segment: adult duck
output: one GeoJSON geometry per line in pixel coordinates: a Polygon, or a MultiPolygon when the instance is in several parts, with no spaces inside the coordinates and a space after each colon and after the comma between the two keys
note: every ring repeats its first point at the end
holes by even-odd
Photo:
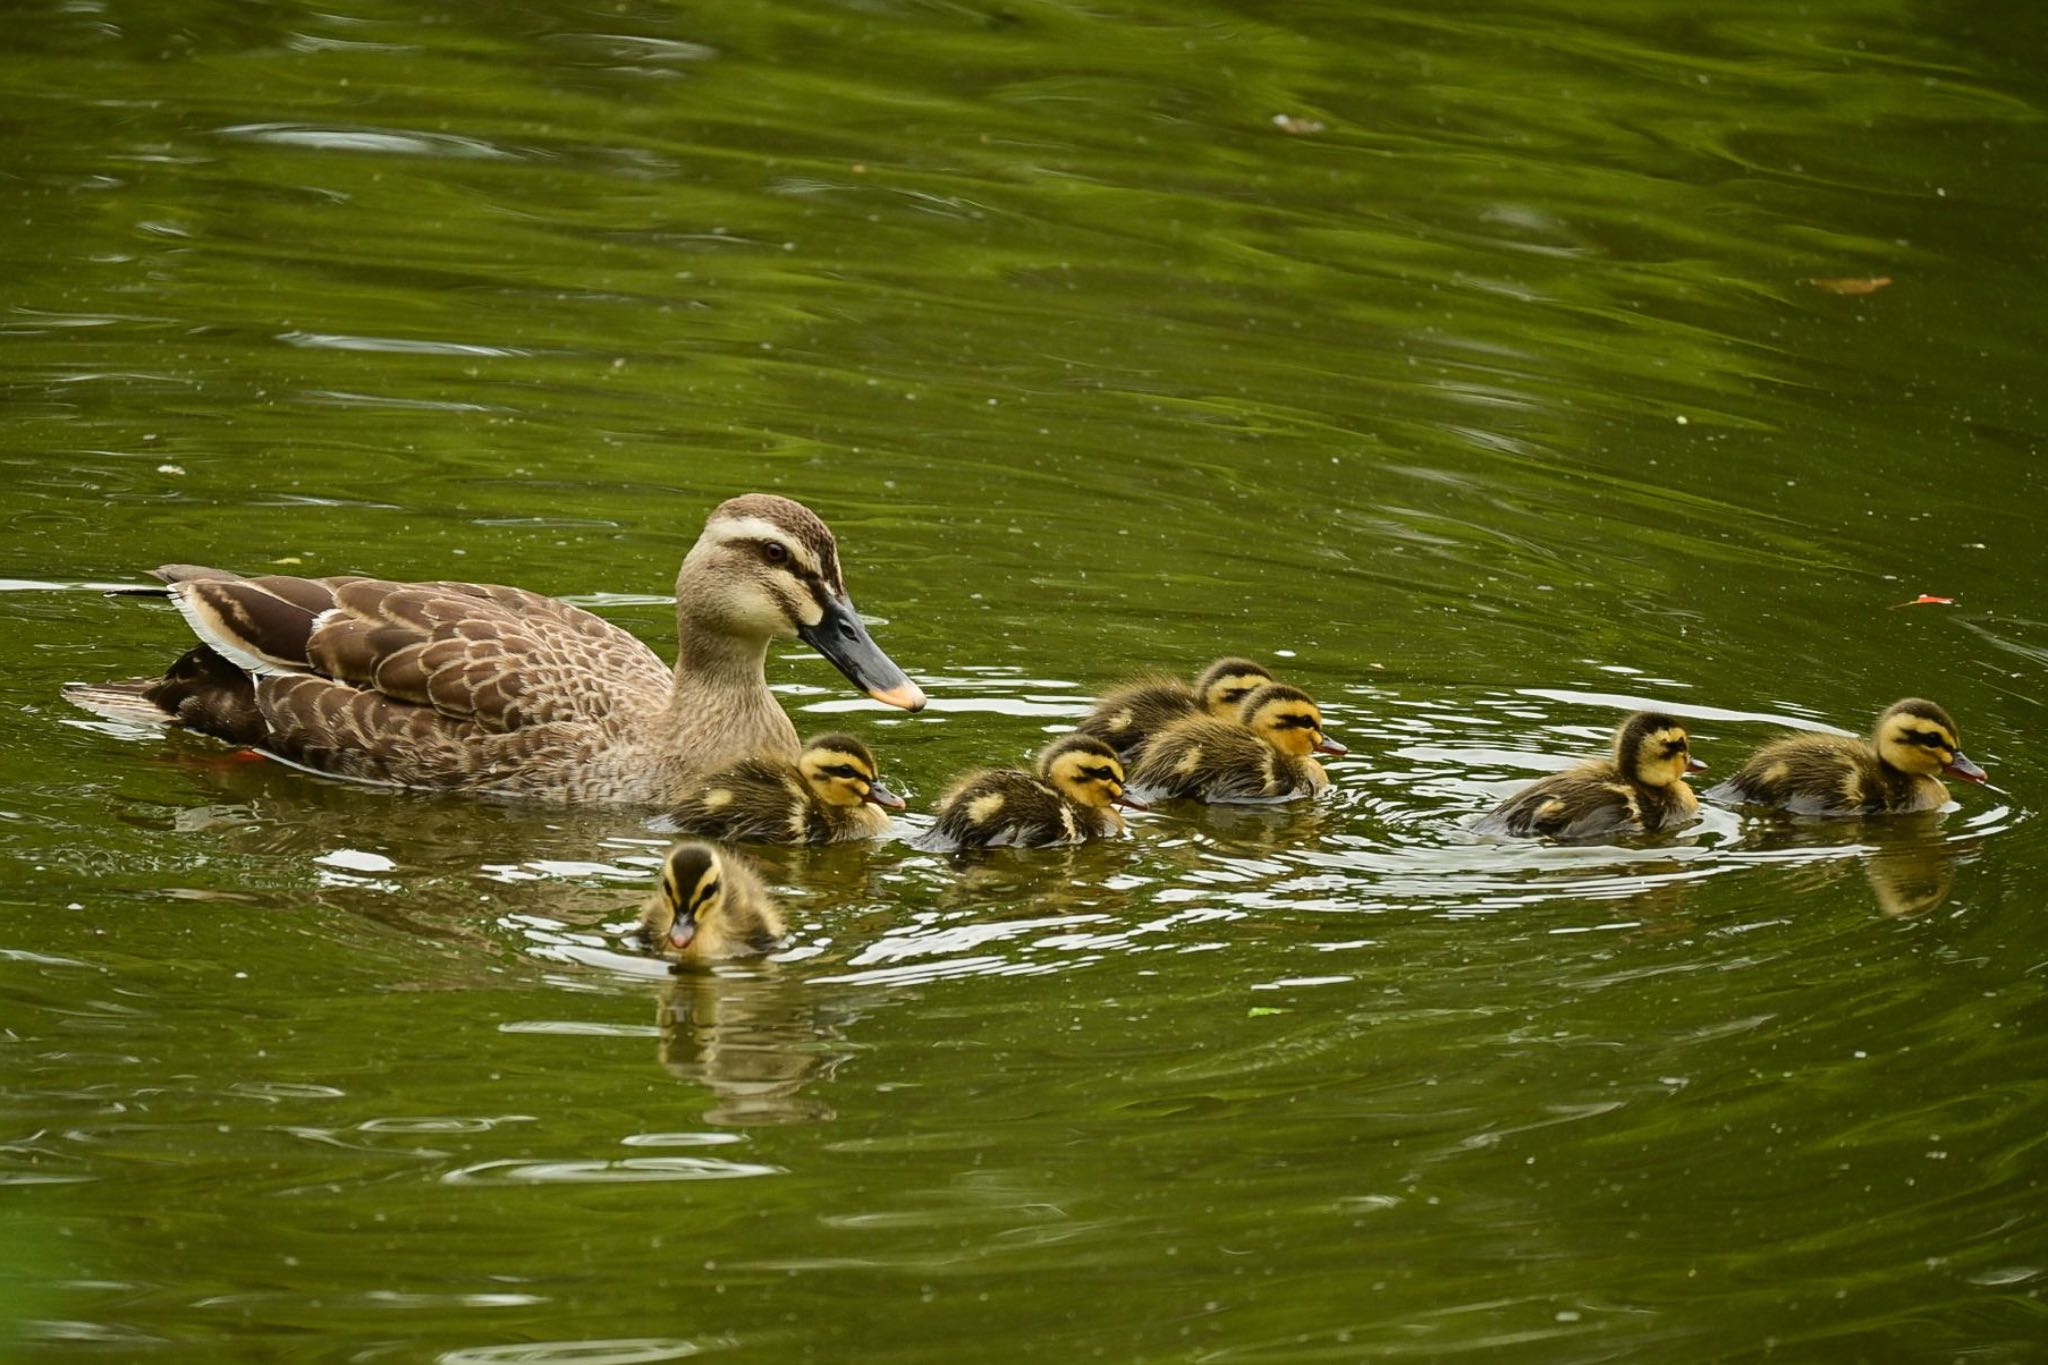
{"type": "Polygon", "coordinates": [[[168,586],[140,591],[169,597],[201,641],[159,678],[67,687],[69,699],[105,716],[177,724],[331,776],[399,786],[572,802],[674,803],[689,795],[713,772],[747,758],[798,759],[798,735],[765,682],[765,658],[771,640],[798,636],[831,660],[860,690],[911,712],[924,706],[925,695],[872,640],[847,595],[833,533],[810,509],[784,497],[755,493],[725,501],[713,511],[676,577],[678,659],[672,670],[635,636],[590,612],[524,589],[450,581],[407,583],[369,577],[250,577],[193,565],[168,565],[153,572],[168,586]]]}

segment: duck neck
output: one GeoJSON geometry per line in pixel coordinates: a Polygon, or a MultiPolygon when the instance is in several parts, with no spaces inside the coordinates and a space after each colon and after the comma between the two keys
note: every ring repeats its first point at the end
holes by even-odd
{"type": "Polygon", "coordinates": [[[781,757],[793,762],[798,754],[797,733],[766,684],[765,665],[769,639],[737,636],[696,626],[679,612],[678,627],[679,646],[671,696],[663,718],[669,743],[683,765],[701,774],[747,757],[781,757]]]}

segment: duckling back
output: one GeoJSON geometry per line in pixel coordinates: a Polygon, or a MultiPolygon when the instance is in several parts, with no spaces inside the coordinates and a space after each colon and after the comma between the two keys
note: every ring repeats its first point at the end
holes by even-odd
{"type": "Polygon", "coordinates": [[[1122,756],[1132,759],[1152,736],[1177,721],[1202,714],[1195,691],[1183,681],[1163,676],[1155,676],[1130,683],[1104,694],[1090,713],[1076,724],[1076,732],[1101,739],[1122,756]]]}
{"type": "Polygon", "coordinates": [[[1031,774],[1012,769],[978,771],[961,780],[940,799],[929,844],[935,847],[1043,847],[1075,843],[1114,832],[1115,817],[1107,812],[1088,810],[1069,801],[1051,786],[1031,774]]]}
{"type": "Polygon", "coordinates": [[[1475,825],[1477,832],[1518,836],[1541,836],[1569,840],[1658,831],[1691,822],[1697,812],[1697,800],[1684,784],[1668,791],[1627,782],[1611,760],[1595,760],[1542,779],[1509,797],[1475,825]]]}
{"type": "Polygon", "coordinates": [[[1160,732],[1141,751],[1131,770],[1131,787],[1147,799],[1183,798],[1207,802],[1249,802],[1281,800],[1312,793],[1328,785],[1328,777],[1314,760],[1285,755],[1243,724],[1203,715],[1181,719],[1160,732]]]}
{"type": "Polygon", "coordinates": [[[1076,727],[1076,732],[1104,740],[1126,761],[1134,761],[1142,747],[1156,734],[1180,720],[1205,714],[1230,720],[1247,695],[1272,679],[1269,670],[1252,660],[1225,656],[1214,661],[1195,679],[1193,685],[1158,674],[1134,680],[1107,693],[1076,727]]]}
{"type": "Polygon", "coordinates": [[[1726,804],[1766,805],[1797,815],[1840,817],[1937,809],[1948,801],[1948,789],[1935,777],[1904,773],[1883,763],[1869,742],[1847,736],[1805,734],[1783,736],[1761,746],[1732,777],[1708,791],[1709,799],[1726,804]]]}

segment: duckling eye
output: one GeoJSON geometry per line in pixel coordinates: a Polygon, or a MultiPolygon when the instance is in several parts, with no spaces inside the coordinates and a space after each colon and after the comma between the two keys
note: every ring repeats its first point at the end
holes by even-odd
{"type": "Polygon", "coordinates": [[[848,780],[865,778],[863,774],[851,766],[842,764],[831,767],[825,770],[828,775],[848,780]]]}
{"type": "Polygon", "coordinates": [[[786,564],[790,558],[790,552],[784,544],[774,541],[767,541],[763,547],[763,555],[771,564],[780,565],[786,564]]]}
{"type": "Polygon", "coordinates": [[[1115,779],[1115,775],[1109,768],[1103,767],[1083,769],[1085,776],[1092,780],[1099,781],[1110,781],[1115,779]]]}

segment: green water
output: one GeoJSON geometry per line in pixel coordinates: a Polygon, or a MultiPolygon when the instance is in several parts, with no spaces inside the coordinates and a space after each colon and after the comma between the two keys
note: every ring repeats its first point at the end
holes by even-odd
{"type": "Polygon", "coordinates": [[[609,1364],[680,1359],[2033,1361],[2044,1351],[2048,837],[2030,741],[2043,727],[2041,388],[2048,33],[2025,4],[1067,3],[157,5],[79,0],[13,7],[0,66],[0,278],[0,587],[0,1342],[21,1359],[609,1364]],[[1351,753],[1320,806],[1155,814],[1113,845],[965,863],[892,843],[764,856],[796,931],[784,960],[670,980],[617,945],[662,842],[630,816],[459,802],[327,783],[194,740],[111,731],[59,701],[60,686],[160,668],[185,644],[172,612],[95,591],[164,561],[513,582],[586,603],[670,650],[668,583],[711,505],[748,488],[789,492],[827,517],[875,635],[935,699],[915,718],[865,703],[799,648],[770,660],[799,728],[853,727],[919,812],[963,767],[1024,757],[1124,673],[1245,651],[1314,690],[1351,753]],[[1648,702],[1683,715],[1718,773],[1782,722],[1862,729],[1884,702],[1918,692],[1949,706],[1994,782],[1923,822],[1768,827],[1727,816],[1641,847],[1507,847],[1461,824],[1648,702]]]}

